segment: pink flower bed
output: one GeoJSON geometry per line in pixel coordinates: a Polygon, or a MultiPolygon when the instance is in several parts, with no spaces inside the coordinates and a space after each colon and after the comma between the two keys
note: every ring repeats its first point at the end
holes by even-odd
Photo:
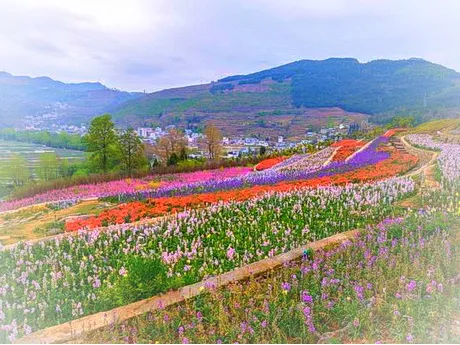
{"type": "Polygon", "coordinates": [[[234,167],[232,168],[200,171],[189,173],[173,174],[157,176],[151,176],[139,179],[127,179],[100,183],[75,186],[58,190],[54,190],[39,194],[31,197],[18,200],[5,202],[0,202],[0,212],[11,210],[35,204],[69,200],[105,197],[126,193],[131,193],[142,190],[149,190],[161,187],[178,187],[190,183],[217,180],[244,175],[252,171],[250,167],[234,167]]]}

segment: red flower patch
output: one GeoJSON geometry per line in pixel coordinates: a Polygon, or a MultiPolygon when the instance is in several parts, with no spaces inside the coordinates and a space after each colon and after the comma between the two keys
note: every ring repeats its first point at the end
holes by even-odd
{"type": "Polygon", "coordinates": [[[258,171],[266,170],[287,159],[287,157],[277,157],[273,158],[269,158],[264,160],[260,162],[255,166],[255,170],[258,171]]]}

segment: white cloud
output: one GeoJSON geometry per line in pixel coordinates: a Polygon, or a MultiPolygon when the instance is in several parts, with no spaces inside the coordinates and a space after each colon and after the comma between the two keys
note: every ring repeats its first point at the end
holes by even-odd
{"type": "Polygon", "coordinates": [[[422,57],[460,70],[460,51],[456,37],[460,29],[456,16],[460,9],[460,2],[453,0],[424,1],[408,0],[325,0],[321,1],[273,0],[234,1],[140,0],[2,0],[0,4],[0,68],[15,74],[46,75],[65,81],[100,81],[110,86],[132,90],[152,90],[213,80],[229,74],[251,72],[304,58],[320,59],[335,56],[355,57],[363,61],[378,58],[406,58],[414,56],[422,57]]]}

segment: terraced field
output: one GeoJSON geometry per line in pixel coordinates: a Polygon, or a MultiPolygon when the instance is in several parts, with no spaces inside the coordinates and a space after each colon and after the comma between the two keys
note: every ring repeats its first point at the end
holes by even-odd
{"type": "Polygon", "coordinates": [[[451,330],[442,334],[439,322],[453,315],[458,269],[459,239],[458,235],[460,146],[441,142],[435,137],[391,130],[369,142],[346,140],[311,155],[302,155],[259,163],[256,169],[236,168],[105,183],[54,191],[27,199],[0,203],[3,221],[19,222],[23,227],[58,218],[63,234],[29,243],[21,242],[0,251],[0,285],[3,302],[0,306],[0,339],[7,341],[31,341],[184,342],[233,342],[418,341],[455,339],[451,330]],[[285,265],[272,272],[265,272],[262,267],[274,267],[275,262],[285,265]],[[246,267],[255,267],[262,276],[253,278],[246,267]],[[86,213],[85,217],[68,217],[75,213],[86,213]],[[436,182],[436,188],[425,189],[430,182],[436,182]],[[327,242],[332,235],[340,242],[327,242]],[[425,324],[432,322],[433,327],[428,331],[425,324]],[[347,237],[338,235],[352,230],[347,237]],[[331,246],[314,243],[336,243],[331,246]]]}

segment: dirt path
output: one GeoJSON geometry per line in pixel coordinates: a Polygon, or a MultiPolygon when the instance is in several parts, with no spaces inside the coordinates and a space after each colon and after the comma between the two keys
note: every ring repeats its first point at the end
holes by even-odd
{"type": "MultiPolygon", "coordinates": [[[[23,238],[21,241],[17,240],[5,245],[2,247],[0,247],[0,251],[9,250],[15,247],[21,242],[27,241],[28,243],[33,244],[39,242],[45,242],[53,240],[57,238],[62,238],[68,236],[74,236],[78,235],[82,231],[87,231],[82,229],[81,231],[67,232],[60,233],[55,235],[47,236],[38,236],[34,238],[30,238],[25,240],[23,238]]],[[[175,213],[153,218],[148,218],[133,222],[129,224],[135,226],[144,225],[153,225],[164,220],[175,217],[175,213]]],[[[109,228],[115,229],[119,226],[122,226],[122,224],[118,224],[107,227],[100,227],[96,229],[86,230],[89,232],[96,231],[108,231],[109,228]]],[[[68,215],[73,215],[72,213],[68,215]]]]}
{"type": "Polygon", "coordinates": [[[408,172],[405,176],[409,177],[418,175],[422,175],[422,182],[427,187],[431,189],[435,188],[436,189],[440,188],[439,182],[435,178],[436,162],[440,152],[431,151],[418,148],[411,145],[404,137],[401,137],[401,141],[409,153],[416,155],[419,159],[421,163],[420,167],[414,171],[408,172]]]}
{"type": "MultiPolygon", "coordinates": [[[[5,211],[1,211],[0,213],[0,217],[8,214],[12,214],[18,212],[26,210],[33,207],[41,206],[45,206],[48,204],[59,201],[57,200],[53,201],[52,201],[40,203],[35,204],[21,207],[16,209],[5,211]]],[[[88,198],[80,199],[80,202],[91,201],[96,201],[99,199],[96,197],[90,197],[92,198],[88,198]]]]}
{"type": "Polygon", "coordinates": [[[79,203],[71,207],[62,210],[54,211],[48,209],[43,205],[39,205],[11,213],[4,214],[0,215],[0,242],[4,245],[8,245],[16,243],[20,241],[25,241],[42,239],[48,235],[53,234],[53,226],[55,226],[55,233],[61,232],[62,229],[58,229],[58,223],[70,216],[86,214],[96,212],[101,207],[101,203],[96,200],[87,200],[79,203]]]}

